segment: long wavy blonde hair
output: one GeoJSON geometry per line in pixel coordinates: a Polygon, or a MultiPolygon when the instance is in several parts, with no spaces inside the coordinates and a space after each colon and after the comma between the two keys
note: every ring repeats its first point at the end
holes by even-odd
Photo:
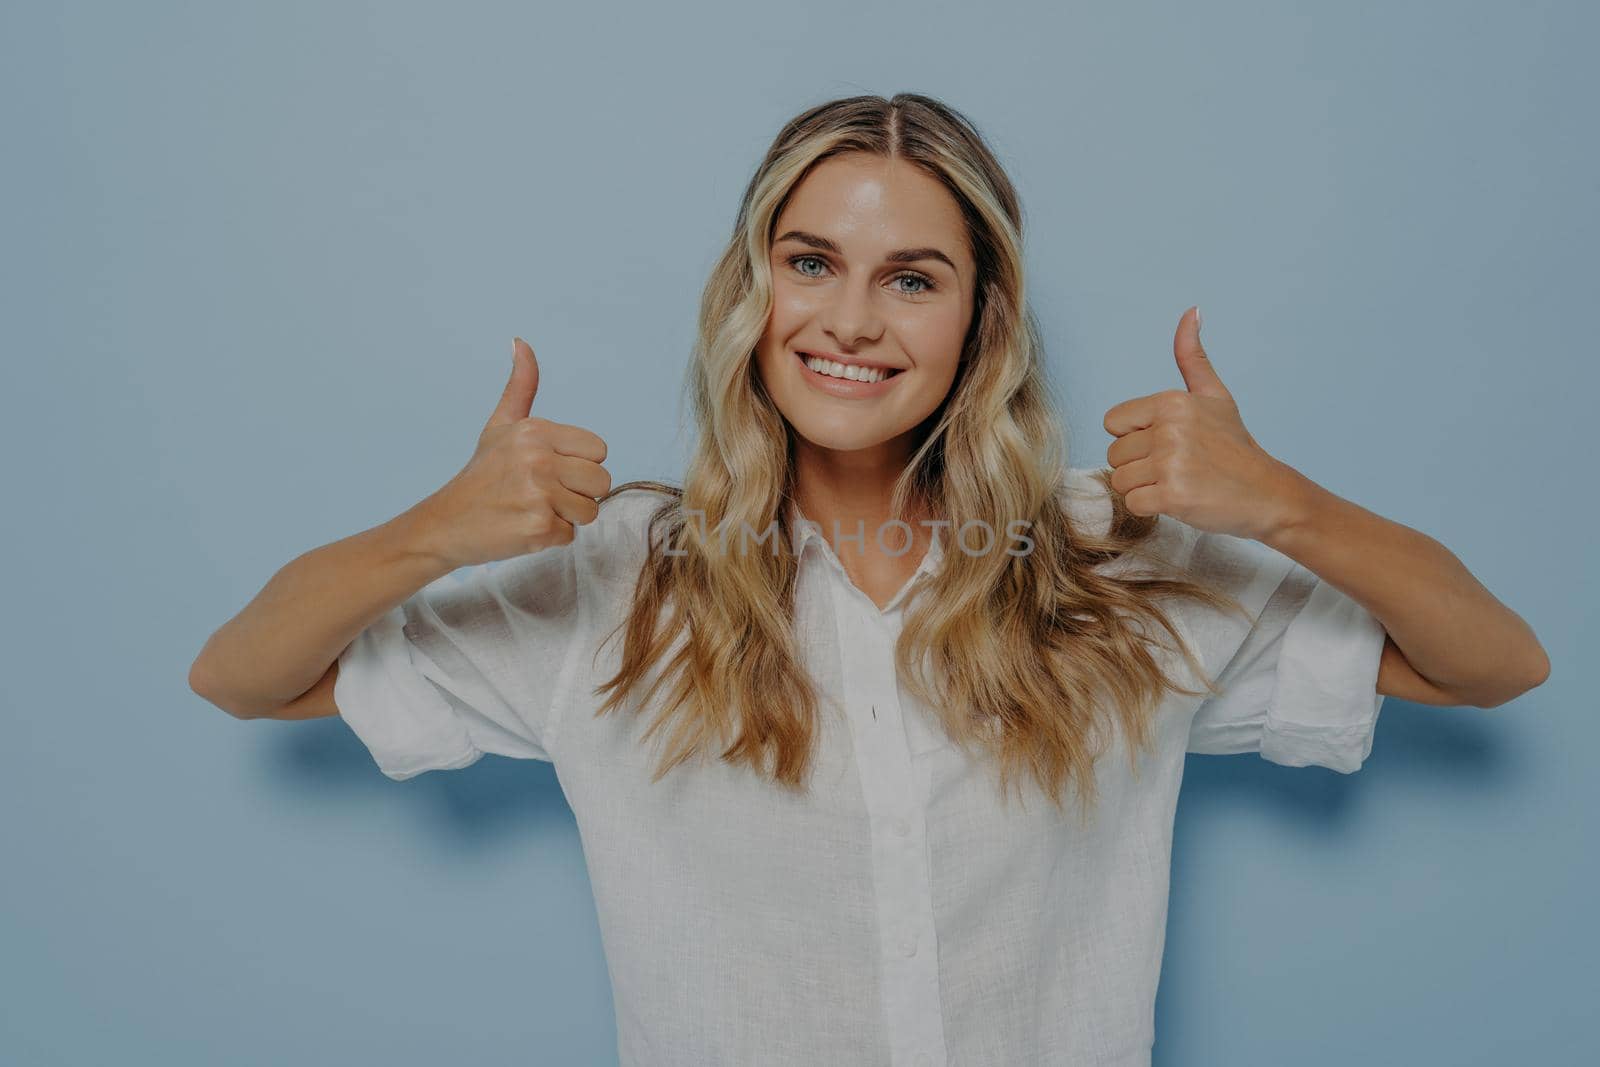
{"type": "Polygon", "coordinates": [[[746,188],[733,232],[704,289],[689,383],[699,437],[682,489],[653,480],[615,485],[601,502],[629,489],[650,489],[668,496],[650,515],[648,547],[627,616],[608,637],[625,634],[620,669],[594,692],[610,694],[595,714],[607,714],[654,672],[643,703],[667,686],[661,711],[642,737],[667,730],[667,744],[653,782],[708,746],[788,788],[805,790],[819,724],[817,688],[802,663],[792,623],[798,564],[787,506],[795,497],[792,429],[764,390],[753,358],[772,307],[770,249],[774,224],[797,184],[821,161],[849,151],[905,160],[942,182],[961,207],[977,266],[975,309],[951,391],[919,429],[920,441],[893,489],[892,510],[982,519],[994,531],[1023,516],[1035,546],[1029,554],[947,552],[927,589],[910,603],[895,650],[896,668],[907,687],[938,714],[947,736],[966,751],[995,756],[1001,792],[1026,772],[1059,809],[1064,781],[1070,777],[1085,808],[1096,802],[1094,765],[1117,725],[1129,739],[1129,758],[1150,743],[1152,711],[1165,690],[1196,694],[1173,684],[1150,649],[1158,625],[1203,679],[1204,673],[1159,602],[1182,596],[1243,611],[1234,600],[1177,574],[1103,574],[1112,560],[1139,556],[1158,519],[1131,513],[1100,472],[1112,504],[1112,522],[1103,535],[1077,527],[1060,499],[1067,459],[1044,375],[1038,326],[1025,301],[1020,202],[1012,184],[970,120],[932,97],[904,93],[841,99],[808,109],[784,125],[746,188]],[[726,530],[779,530],[777,553],[720,551],[726,530]],[[679,649],[660,671],[651,671],[681,637],[679,649]]]}

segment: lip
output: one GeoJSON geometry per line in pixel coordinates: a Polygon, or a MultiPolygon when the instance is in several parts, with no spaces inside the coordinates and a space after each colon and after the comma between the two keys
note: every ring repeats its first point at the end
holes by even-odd
{"type": "MultiPolygon", "coordinates": [[[[831,395],[843,398],[873,398],[893,387],[904,374],[904,370],[876,382],[865,382],[836,378],[813,370],[805,363],[807,356],[796,350],[795,355],[804,379],[815,388],[831,395]]],[[[855,362],[864,366],[882,367],[884,365],[855,362]]]]}
{"type": "Polygon", "coordinates": [[[903,369],[874,360],[853,356],[848,356],[823,350],[797,350],[796,354],[804,356],[814,356],[846,365],[853,365],[872,369],[893,370],[903,369]]]}

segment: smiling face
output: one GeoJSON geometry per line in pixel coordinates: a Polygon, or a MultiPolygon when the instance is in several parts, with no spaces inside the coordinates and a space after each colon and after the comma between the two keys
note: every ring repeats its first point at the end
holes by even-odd
{"type": "Polygon", "coordinates": [[[903,464],[913,448],[912,432],[941,404],[951,388],[974,307],[975,267],[962,214],[954,197],[933,177],[905,161],[850,152],[818,163],[793,191],[776,223],[770,260],[774,294],[771,314],[756,354],[758,372],[769,395],[797,434],[797,447],[846,452],[881,449],[885,462],[903,464]]]}

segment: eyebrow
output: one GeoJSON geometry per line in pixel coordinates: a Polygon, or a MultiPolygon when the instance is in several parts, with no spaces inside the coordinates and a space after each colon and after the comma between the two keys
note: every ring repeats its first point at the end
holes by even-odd
{"type": "MultiPolygon", "coordinates": [[[[896,249],[885,256],[886,261],[896,263],[913,262],[923,260],[933,260],[942,261],[954,272],[960,274],[951,258],[937,248],[931,247],[896,249]]],[[[827,238],[804,231],[790,230],[779,237],[774,243],[793,240],[814,248],[842,256],[842,250],[838,244],[827,238]]]]}

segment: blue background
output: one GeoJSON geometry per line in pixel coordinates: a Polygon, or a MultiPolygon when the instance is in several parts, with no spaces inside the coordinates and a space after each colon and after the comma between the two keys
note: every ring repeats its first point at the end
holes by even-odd
{"type": "Polygon", "coordinates": [[[204,640],[291,558],[401,512],[460,469],[505,380],[514,333],[536,346],[543,376],[534,410],[603,434],[615,479],[680,476],[689,441],[680,390],[700,290],[758,157],[782,122],[805,106],[856,92],[928,91],[977,120],[1014,176],[1026,205],[1030,282],[1079,467],[1104,463],[1103,411],[1120,400],[1180,384],[1170,338],[1181,311],[1200,303],[1211,357],[1261,444],[1339,494],[1440,539],[1537,631],[1555,663],[1547,685],[1493,711],[1386,703],[1369,763],[1352,777],[1240,757],[1190,757],[1179,812],[1155,1060],[1164,1066],[1579,1063],[1590,1043],[1600,717],[1581,667],[1593,662],[1596,163],[1595,8],[1565,3],[904,4],[816,1],[802,5],[192,4],[8,4],[0,18],[0,94],[5,162],[0,214],[6,593],[0,904],[0,1060],[22,1064],[615,1062],[613,1006],[578,834],[550,766],[489,757],[469,770],[388,781],[341,721],[240,723],[188,692],[185,674],[204,640]]]}

